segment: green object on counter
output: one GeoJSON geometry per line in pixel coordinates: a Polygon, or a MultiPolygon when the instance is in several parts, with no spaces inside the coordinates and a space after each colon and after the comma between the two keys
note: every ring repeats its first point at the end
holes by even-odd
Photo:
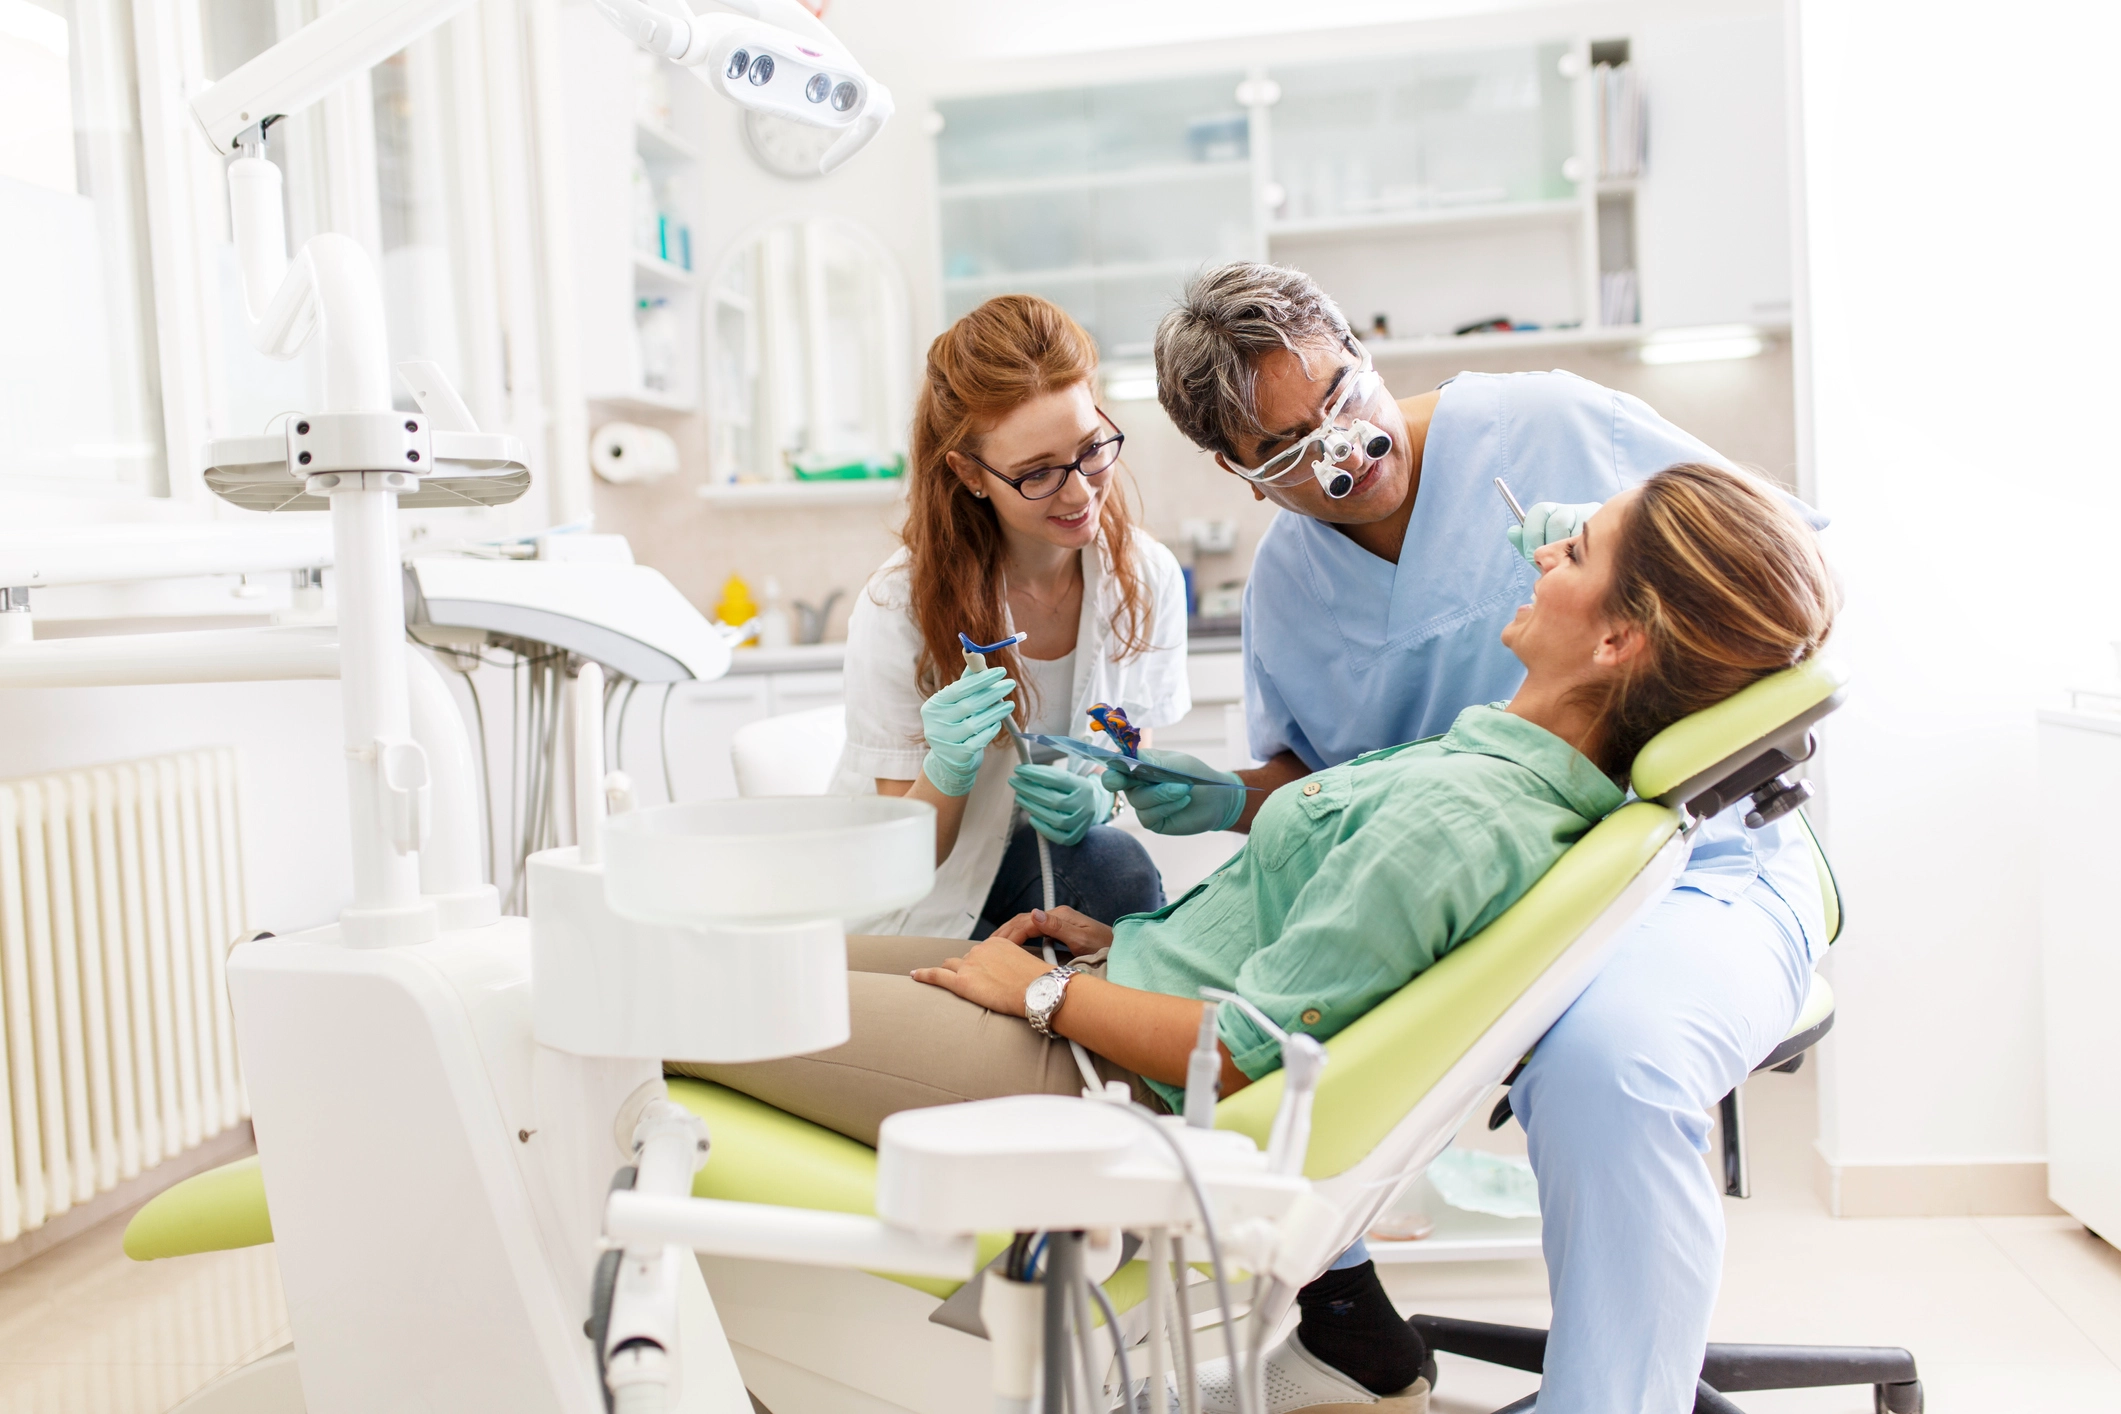
{"type": "Polygon", "coordinates": [[[901,455],[886,461],[875,459],[863,459],[830,466],[807,466],[801,463],[792,463],[791,467],[795,480],[810,482],[890,479],[903,477],[905,473],[905,458],[901,455]]]}

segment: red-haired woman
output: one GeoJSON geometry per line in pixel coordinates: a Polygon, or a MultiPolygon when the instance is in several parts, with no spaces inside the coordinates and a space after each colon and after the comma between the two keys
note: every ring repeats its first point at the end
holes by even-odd
{"type": "Polygon", "coordinates": [[[851,611],[846,659],[847,742],[834,789],[909,796],[938,810],[937,881],[929,897],[866,931],[974,939],[1042,902],[1036,834],[1049,840],[1058,901],[1104,922],[1163,906],[1161,876],[1135,837],[1105,824],[1114,803],[1095,775],[1057,759],[1020,767],[1001,724],[1013,714],[1021,730],[1088,738],[1088,709],[1095,703],[1122,704],[1137,727],[1169,726],[1189,711],[1184,581],[1172,554],[1133,523],[1116,474],[1123,436],[1094,400],[1095,348],[1088,334],[1058,306],[1028,295],[996,297],[961,318],[930,345],[912,427],[909,508],[901,549],[877,571],[851,611]],[[1024,643],[991,655],[986,673],[966,671],[958,634],[991,644],[1021,631],[1024,643]]]}

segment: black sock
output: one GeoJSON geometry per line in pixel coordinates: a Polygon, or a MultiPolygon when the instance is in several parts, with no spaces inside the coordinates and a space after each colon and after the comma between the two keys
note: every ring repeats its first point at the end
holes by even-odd
{"type": "Polygon", "coordinates": [[[1356,1267],[1326,1272],[1297,1293],[1301,1319],[1296,1335],[1312,1355],[1380,1397],[1396,1393],[1416,1381],[1429,1354],[1422,1339],[1395,1310],[1378,1280],[1373,1261],[1356,1267]]]}

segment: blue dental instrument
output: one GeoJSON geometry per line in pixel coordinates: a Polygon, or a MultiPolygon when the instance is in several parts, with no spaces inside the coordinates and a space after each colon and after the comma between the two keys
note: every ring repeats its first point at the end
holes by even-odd
{"type": "Polygon", "coordinates": [[[1020,632],[988,645],[978,644],[968,635],[961,631],[959,637],[968,665],[980,670],[985,668],[985,655],[1018,645],[1028,639],[1028,634],[1020,632]],[[972,662],[975,657],[980,658],[978,663],[972,662]]]}

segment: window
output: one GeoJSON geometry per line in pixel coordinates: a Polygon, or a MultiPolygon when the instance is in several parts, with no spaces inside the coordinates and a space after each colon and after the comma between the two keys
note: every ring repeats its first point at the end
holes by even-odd
{"type": "Polygon", "coordinates": [[[165,494],[167,488],[154,317],[149,288],[133,38],[126,0],[0,0],[0,270],[0,331],[0,491],[56,496],[165,494]]]}

